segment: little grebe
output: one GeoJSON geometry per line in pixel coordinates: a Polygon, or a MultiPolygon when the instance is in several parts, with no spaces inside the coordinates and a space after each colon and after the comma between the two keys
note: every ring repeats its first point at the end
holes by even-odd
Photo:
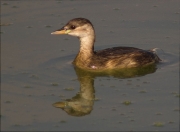
{"type": "Polygon", "coordinates": [[[56,31],[51,33],[52,34],[67,34],[69,35],[78,37],[80,41],[80,50],[73,62],[74,65],[80,68],[86,69],[99,70],[113,69],[126,68],[139,67],[151,64],[154,64],[160,61],[159,57],[155,54],[153,50],[144,50],[132,47],[115,47],[102,50],[98,51],[94,51],[95,33],[92,23],[88,20],[84,18],[77,18],[70,20],[65,26],[60,29],[56,31]]]}

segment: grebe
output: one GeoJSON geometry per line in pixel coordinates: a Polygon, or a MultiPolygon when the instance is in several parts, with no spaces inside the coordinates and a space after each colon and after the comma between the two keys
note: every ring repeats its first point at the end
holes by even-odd
{"type": "Polygon", "coordinates": [[[100,70],[115,69],[128,68],[145,66],[147,65],[154,64],[160,61],[159,57],[155,54],[153,50],[144,50],[132,47],[115,47],[97,51],[94,51],[95,33],[94,28],[92,24],[88,19],[82,18],[75,18],[71,20],[68,23],[60,29],[53,32],[50,34],[67,34],[69,35],[78,37],[80,41],[80,48],[79,52],[73,62],[74,65],[80,68],[92,70],[100,70]]]}

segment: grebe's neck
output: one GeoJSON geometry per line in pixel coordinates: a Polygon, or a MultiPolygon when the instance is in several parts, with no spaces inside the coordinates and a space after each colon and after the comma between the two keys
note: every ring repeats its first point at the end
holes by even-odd
{"type": "Polygon", "coordinates": [[[94,43],[95,39],[94,36],[86,36],[88,37],[83,37],[79,38],[80,40],[80,50],[73,63],[78,66],[81,67],[85,66],[87,65],[90,60],[91,62],[92,57],[94,54],[94,43]]]}
{"type": "Polygon", "coordinates": [[[81,37],[79,40],[80,40],[80,49],[79,54],[80,52],[83,56],[90,57],[94,52],[94,43],[95,39],[94,35],[92,36],[81,37]]]}

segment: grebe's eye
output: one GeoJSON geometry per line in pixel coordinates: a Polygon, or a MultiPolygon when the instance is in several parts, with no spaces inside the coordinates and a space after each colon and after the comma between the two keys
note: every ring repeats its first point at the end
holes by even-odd
{"type": "Polygon", "coordinates": [[[76,28],[73,24],[71,27],[71,29],[75,29],[76,28]]]}

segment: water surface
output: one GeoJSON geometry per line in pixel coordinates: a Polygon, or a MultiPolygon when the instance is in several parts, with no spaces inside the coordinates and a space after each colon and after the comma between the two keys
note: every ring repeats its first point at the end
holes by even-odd
{"type": "Polygon", "coordinates": [[[58,0],[54,1],[2,1],[1,4],[1,131],[34,131],[49,131],[53,130],[60,131],[90,130],[117,131],[143,131],[147,130],[154,131],[179,131],[179,27],[179,4],[178,0],[170,1],[112,1],[65,1],[58,0]],[[94,26],[96,31],[96,38],[95,49],[97,50],[115,46],[131,46],[144,49],[160,48],[157,51],[162,61],[155,69],[153,68],[147,72],[142,74],[132,71],[123,72],[119,75],[109,74],[93,74],[75,69],[71,63],[79,50],[79,42],[77,38],[66,36],[51,36],[51,32],[62,27],[67,21],[76,17],[84,17],[90,19],[94,26]]]}

